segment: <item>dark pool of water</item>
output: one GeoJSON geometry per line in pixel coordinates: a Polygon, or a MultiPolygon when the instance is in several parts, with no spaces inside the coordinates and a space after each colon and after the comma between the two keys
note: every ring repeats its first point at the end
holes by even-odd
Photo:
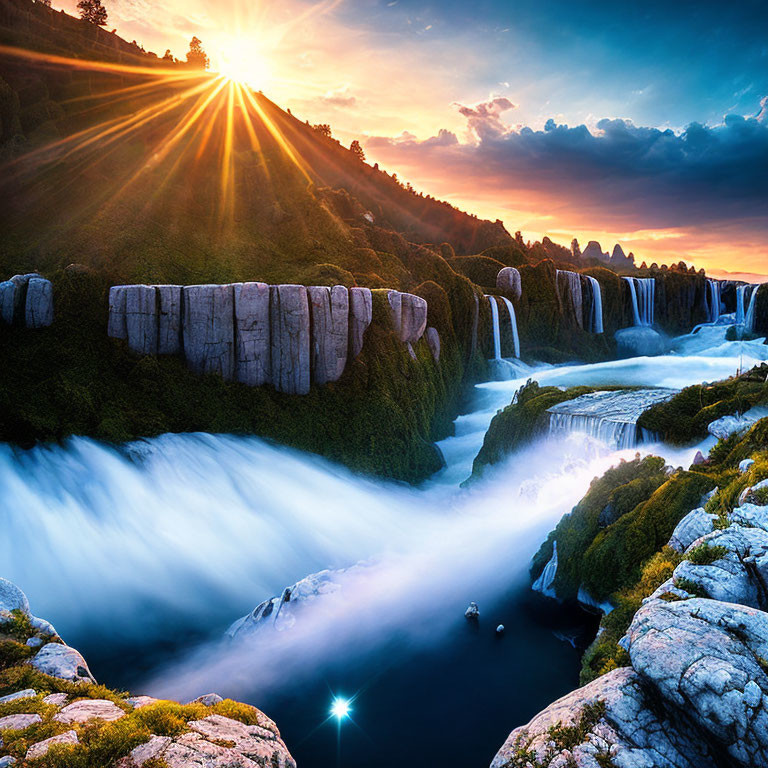
{"type": "MultiPolygon", "coordinates": [[[[238,697],[261,708],[278,723],[284,739],[301,768],[390,768],[395,765],[421,765],[445,768],[486,768],[512,728],[527,722],[536,712],[577,686],[581,653],[596,631],[597,617],[573,607],[560,606],[531,593],[526,587],[515,587],[492,604],[481,604],[481,618],[477,624],[462,621],[427,645],[413,646],[408,635],[391,637],[372,654],[362,659],[338,658],[279,693],[252,691],[238,697]],[[327,713],[334,696],[353,698],[351,718],[340,724],[327,713]],[[494,632],[499,622],[507,628],[501,637],[494,632]]],[[[89,641],[88,637],[70,639],[85,654],[97,679],[108,684],[137,691],[150,672],[203,636],[187,625],[167,633],[165,642],[142,646],[89,641]]]]}

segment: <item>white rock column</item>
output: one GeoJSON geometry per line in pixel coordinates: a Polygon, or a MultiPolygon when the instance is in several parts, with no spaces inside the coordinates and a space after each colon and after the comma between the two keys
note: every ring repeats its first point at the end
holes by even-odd
{"type": "Polygon", "coordinates": [[[402,321],[402,295],[399,291],[391,290],[387,294],[388,301],[390,306],[390,312],[392,324],[395,332],[399,339],[401,337],[402,321]]]}
{"type": "Polygon", "coordinates": [[[415,344],[422,336],[426,328],[427,321],[428,305],[426,300],[421,297],[408,293],[401,293],[401,319],[400,340],[409,344],[415,344]]]}
{"type": "Polygon", "coordinates": [[[183,310],[182,332],[184,353],[189,368],[197,374],[217,373],[227,380],[233,380],[235,367],[234,298],[233,285],[196,285],[183,287],[183,310]]]}
{"type": "Polygon", "coordinates": [[[121,285],[119,286],[111,286],[109,294],[109,309],[108,326],[107,333],[110,338],[127,339],[126,316],[126,295],[128,286],[121,285]]]}
{"type": "Polygon", "coordinates": [[[271,348],[272,382],[277,390],[290,394],[308,394],[310,387],[310,321],[307,291],[305,287],[300,285],[278,285],[270,287],[271,348]]]}
{"type": "Polygon", "coordinates": [[[242,383],[252,386],[261,386],[271,381],[270,312],[270,289],[267,284],[259,282],[247,282],[234,284],[235,338],[235,378],[242,383]]]}
{"type": "Polygon", "coordinates": [[[425,333],[425,338],[436,363],[438,363],[440,359],[441,347],[441,343],[439,333],[435,327],[427,327],[425,333]]]}
{"type": "Polygon", "coordinates": [[[350,357],[356,358],[362,350],[364,342],[364,335],[372,320],[372,295],[369,288],[359,287],[351,287],[349,291],[350,317],[349,326],[350,331],[349,346],[350,357]]]}
{"type": "Polygon", "coordinates": [[[156,288],[158,300],[158,354],[178,354],[182,348],[181,332],[182,324],[182,285],[158,285],[156,288]]]}
{"type": "Polygon", "coordinates": [[[496,287],[510,292],[515,300],[519,299],[522,293],[521,278],[519,271],[513,267],[506,267],[499,271],[496,281],[496,287]]]}
{"type": "Polygon", "coordinates": [[[23,275],[15,275],[8,280],[0,283],[0,316],[5,323],[23,325],[25,320],[25,302],[28,284],[31,278],[42,278],[36,273],[28,273],[23,275]]]}
{"type": "Polygon", "coordinates": [[[25,306],[25,323],[28,328],[38,328],[47,327],[52,324],[54,315],[53,302],[53,285],[49,280],[39,277],[31,277],[27,286],[25,306]]]}
{"type": "Polygon", "coordinates": [[[142,355],[152,355],[157,354],[158,333],[158,322],[155,287],[147,285],[131,285],[126,287],[125,306],[126,316],[126,329],[128,345],[131,350],[142,355]]]}
{"type": "Polygon", "coordinates": [[[319,384],[337,381],[343,373],[346,365],[349,340],[349,295],[346,287],[339,285],[331,287],[321,286],[313,286],[307,288],[311,317],[311,367],[313,380],[319,384]]]}

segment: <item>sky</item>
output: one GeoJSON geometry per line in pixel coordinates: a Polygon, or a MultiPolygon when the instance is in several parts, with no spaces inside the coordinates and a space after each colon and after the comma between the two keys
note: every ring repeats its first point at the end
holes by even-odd
{"type": "MultiPolygon", "coordinates": [[[[757,0],[733,0],[729,2],[562,0],[319,0],[103,0],[110,16],[107,27],[161,55],[166,49],[183,58],[192,34],[200,37],[211,58],[211,68],[242,79],[303,119],[331,124],[334,136],[345,144],[359,138],[369,159],[420,189],[485,218],[503,220],[508,229],[535,240],[547,235],[557,242],[598,240],[606,251],[618,241],[640,261],[685,261],[707,269],[768,274],[768,4],[757,0]]],[[[76,0],[54,0],[54,6],[75,13],[76,0]]]]}

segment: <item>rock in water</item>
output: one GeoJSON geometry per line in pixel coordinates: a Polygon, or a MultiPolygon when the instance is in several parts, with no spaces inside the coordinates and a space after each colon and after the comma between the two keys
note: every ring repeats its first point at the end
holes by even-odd
{"type": "Polygon", "coordinates": [[[508,291],[512,294],[513,299],[518,300],[522,294],[521,277],[519,271],[513,267],[505,267],[499,271],[496,281],[496,287],[508,291]]]}
{"type": "Polygon", "coordinates": [[[425,334],[428,346],[436,363],[438,363],[440,359],[441,347],[441,343],[439,333],[435,327],[427,327],[425,334]]]}
{"type": "Polygon", "coordinates": [[[126,296],[127,286],[111,286],[109,294],[108,336],[112,338],[123,339],[127,339],[126,316],[126,296]]]}
{"type": "Polygon", "coordinates": [[[28,328],[38,328],[47,327],[52,324],[54,315],[53,302],[53,285],[49,280],[39,277],[31,277],[27,286],[25,313],[25,323],[28,328]]]}
{"type": "Polygon", "coordinates": [[[156,291],[154,286],[144,285],[131,285],[125,287],[125,293],[126,331],[129,348],[138,354],[145,355],[157,355],[158,329],[157,320],[156,291]]]}
{"type": "Polygon", "coordinates": [[[372,295],[369,288],[357,287],[351,287],[349,291],[350,317],[349,326],[349,350],[351,358],[356,358],[362,350],[364,342],[364,335],[372,320],[372,295]]]}
{"type": "Polygon", "coordinates": [[[505,628],[503,624],[499,624],[495,630],[497,635],[500,635],[504,633],[505,629],[505,628]]]}
{"type": "Polygon", "coordinates": [[[157,285],[156,289],[158,298],[158,309],[159,313],[158,324],[158,354],[177,354],[181,351],[182,345],[181,329],[182,323],[181,313],[182,295],[182,285],[157,285]]]}
{"type": "Polygon", "coordinates": [[[468,607],[465,612],[465,618],[471,620],[475,620],[479,618],[479,608],[476,602],[471,601],[468,607]]]}
{"type": "Polygon", "coordinates": [[[618,354],[624,357],[647,356],[656,356],[664,353],[665,345],[663,337],[650,327],[638,327],[625,328],[616,332],[615,336],[618,346],[618,354]]]}
{"type": "Polygon", "coordinates": [[[271,301],[271,349],[272,383],[278,391],[290,394],[308,394],[310,387],[310,324],[308,299],[306,287],[299,285],[279,285],[270,287],[271,301]]]}
{"type": "Polygon", "coordinates": [[[331,288],[324,286],[307,287],[308,298],[311,312],[311,365],[314,381],[319,384],[337,381],[343,373],[346,365],[349,339],[349,295],[345,286],[338,285],[331,288]]]}
{"type": "Polygon", "coordinates": [[[183,287],[183,344],[185,357],[188,365],[192,371],[199,374],[216,373],[226,380],[232,380],[234,376],[234,293],[232,285],[197,285],[183,287]]]}
{"type": "Polygon", "coordinates": [[[251,386],[260,386],[271,382],[270,314],[270,290],[267,284],[259,282],[247,282],[234,285],[236,357],[236,380],[251,386]]]}

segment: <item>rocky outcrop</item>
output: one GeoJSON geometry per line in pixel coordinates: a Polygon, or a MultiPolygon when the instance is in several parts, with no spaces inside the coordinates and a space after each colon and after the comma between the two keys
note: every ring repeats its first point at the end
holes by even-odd
{"type": "MultiPolygon", "coordinates": [[[[206,694],[185,705],[144,696],[132,697],[96,685],[90,673],[72,671],[74,663],[87,672],[86,662],[77,651],[58,642],[49,642],[29,661],[16,662],[21,667],[7,666],[7,655],[0,660],[5,682],[26,676],[22,665],[30,664],[46,675],[34,677],[35,689],[12,690],[0,699],[2,706],[10,703],[11,711],[0,718],[0,766],[26,765],[45,756],[52,747],[58,747],[57,765],[69,764],[66,748],[71,747],[72,764],[93,766],[109,764],[115,768],[137,768],[159,765],[174,768],[295,768],[296,764],[282,739],[274,722],[256,708],[224,699],[216,694],[206,694]],[[152,734],[153,728],[164,728],[170,714],[173,722],[172,735],[152,734]],[[125,752],[115,754],[115,746],[125,744],[125,752]]],[[[24,649],[24,637],[18,633],[34,622],[50,625],[30,615],[27,597],[11,582],[0,578],[0,632],[4,622],[16,621],[12,640],[4,640],[24,649]],[[19,622],[19,613],[24,614],[26,621],[19,622]]],[[[27,641],[39,636],[34,630],[27,641]]]]}
{"type": "Polygon", "coordinates": [[[713,523],[717,515],[707,513],[704,508],[697,508],[685,516],[677,525],[668,544],[674,550],[681,553],[691,546],[695,541],[713,530],[713,523]]]}
{"type": "Polygon", "coordinates": [[[342,286],[327,287],[323,286],[307,287],[311,315],[312,333],[311,365],[314,381],[319,384],[338,381],[346,367],[349,338],[349,295],[347,289],[342,286]]]}
{"type": "Polygon", "coordinates": [[[436,328],[430,326],[426,328],[425,335],[427,342],[435,362],[438,363],[440,359],[441,347],[441,343],[439,333],[436,328]]]}
{"type": "Polygon", "coordinates": [[[53,321],[54,314],[53,303],[53,287],[51,282],[35,272],[22,275],[16,275],[6,281],[0,282],[0,318],[6,324],[26,327],[35,329],[50,326],[53,321]]]}
{"type": "Polygon", "coordinates": [[[306,287],[299,285],[279,285],[271,287],[271,352],[272,382],[279,391],[291,394],[308,394],[310,387],[310,325],[309,306],[306,287]]]}
{"type": "Polygon", "coordinates": [[[235,367],[234,340],[234,291],[232,285],[198,285],[183,287],[183,343],[184,355],[188,365],[193,372],[200,374],[214,373],[219,375],[225,380],[233,380],[235,367]]]}
{"type": "Polygon", "coordinates": [[[270,290],[268,284],[257,282],[234,284],[235,337],[236,341],[236,379],[241,382],[250,386],[260,386],[271,382],[270,303],[270,290]]]}
{"type": "Polygon", "coordinates": [[[357,287],[351,287],[349,291],[350,318],[349,325],[350,335],[349,346],[350,356],[355,359],[363,349],[364,335],[372,320],[372,295],[369,288],[357,287]]]}
{"type": "Polygon", "coordinates": [[[509,292],[515,301],[520,299],[522,292],[522,286],[520,272],[515,267],[506,267],[499,271],[496,280],[496,287],[509,292]]]}
{"type": "MultiPolygon", "coordinates": [[[[373,299],[369,288],[337,286],[269,285],[257,281],[224,285],[136,285],[114,286],[110,289],[108,331],[110,337],[128,341],[129,348],[138,354],[182,355],[190,369],[199,374],[219,374],[226,380],[235,380],[250,386],[272,385],[279,391],[291,394],[308,394],[311,382],[321,385],[340,380],[349,359],[358,357],[363,347],[365,334],[373,319],[373,299]]],[[[425,300],[418,296],[392,291],[393,322],[398,338],[411,348],[425,333],[428,306],[425,300]]]]}

